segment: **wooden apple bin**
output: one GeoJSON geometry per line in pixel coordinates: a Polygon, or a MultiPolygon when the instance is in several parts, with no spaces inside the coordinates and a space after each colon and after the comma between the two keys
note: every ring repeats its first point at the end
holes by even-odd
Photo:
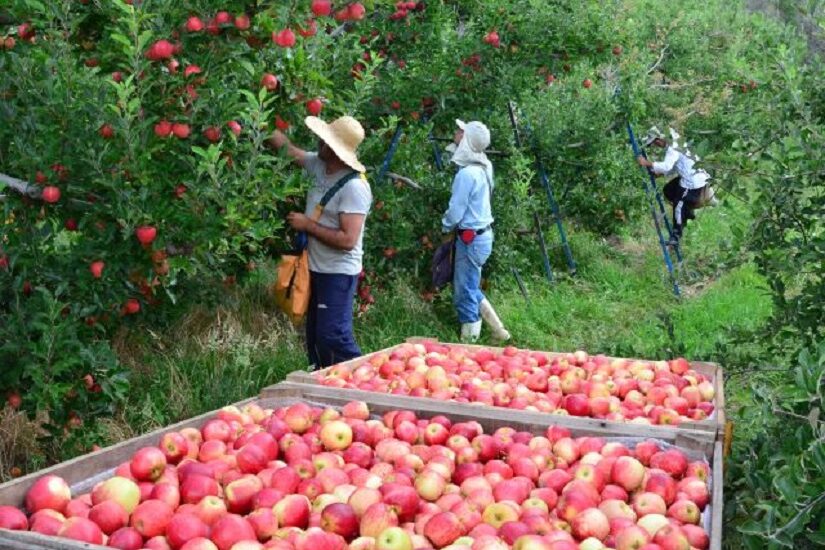
{"type": "MultiPolygon", "coordinates": [[[[715,390],[713,414],[707,419],[700,421],[685,421],[675,426],[660,426],[662,430],[681,431],[685,430],[707,432],[711,440],[723,437],[725,430],[725,419],[724,379],[722,368],[715,363],[703,362],[689,362],[692,369],[709,378],[714,385],[715,390]]],[[[624,426],[622,433],[629,435],[641,432],[634,429],[637,424],[617,422],[583,417],[575,417],[563,415],[553,415],[554,424],[571,428],[618,426],[624,426]]],[[[308,384],[320,384],[319,379],[333,366],[311,373],[304,371],[294,371],[287,376],[287,381],[308,384]]],[[[404,344],[398,344],[340,364],[354,367],[368,361],[374,356],[384,353],[390,353],[404,344]]],[[[488,349],[496,353],[501,352],[503,348],[461,344],[443,343],[448,346],[455,346],[471,350],[488,349]]],[[[434,339],[420,338],[409,338],[406,343],[439,342],[434,339]]],[[[556,352],[538,351],[551,359],[567,354],[556,352]]],[[[504,408],[479,404],[475,406],[490,408],[497,410],[511,410],[504,408]]],[[[631,362],[640,359],[626,358],[631,362]]]]}
{"type": "MultiPolygon", "coordinates": [[[[455,422],[475,420],[480,423],[487,434],[501,426],[509,426],[517,430],[543,434],[549,425],[562,425],[558,416],[499,408],[375,393],[285,382],[265,389],[259,398],[239,402],[238,406],[254,402],[265,408],[279,407],[298,402],[305,402],[317,406],[339,407],[350,401],[359,400],[367,402],[373,414],[381,414],[390,410],[408,409],[425,418],[443,414],[455,422]]],[[[723,469],[722,443],[709,438],[707,431],[682,429],[670,430],[659,427],[610,423],[586,422],[570,428],[574,436],[597,436],[632,444],[643,439],[655,438],[662,444],[679,448],[692,460],[706,459],[711,467],[710,487],[711,502],[703,513],[702,521],[711,538],[710,550],[721,550],[722,533],[723,469]]],[[[58,475],[68,481],[74,495],[89,491],[97,483],[114,475],[114,468],[128,460],[140,447],[156,445],[164,433],[190,427],[200,427],[218,412],[213,411],[97,451],[0,485],[0,505],[23,507],[26,493],[36,480],[46,474],[58,475]]],[[[87,549],[103,549],[103,547],[33,533],[0,529],[0,550],[87,549]]]]}

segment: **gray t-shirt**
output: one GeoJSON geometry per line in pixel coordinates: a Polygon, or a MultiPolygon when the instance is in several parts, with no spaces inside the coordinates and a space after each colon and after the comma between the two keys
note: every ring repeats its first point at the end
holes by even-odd
{"type": "MultiPolygon", "coordinates": [[[[319,273],[357,275],[362,271],[364,226],[354,248],[348,251],[332,248],[309,235],[308,244],[310,270],[319,273]]],[[[372,200],[371,190],[368,182],[355,174],[333,197],[326,205],[319,221],[321,225],[334,229],[340,229],[340,214],[359,214],[368,215],[372,200]]],[[[304,160],[304,169],[313,179],[315,183],[308,193],[305,215],[312,217],[317,206],[327,191],[351,170],[347,169],[331,174],[326,174],[326,164],[318,157],[317,153],[306,153],[304,160]]]]}

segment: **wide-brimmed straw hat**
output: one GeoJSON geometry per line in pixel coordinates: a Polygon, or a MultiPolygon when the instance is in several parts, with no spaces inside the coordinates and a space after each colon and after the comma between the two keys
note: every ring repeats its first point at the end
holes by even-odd
{"type": "Polygon", "coordinates": [[[365,172],[366,168],[358,159],[356,151],[365,136],[363,128],[357,120],[349,116],[343,116],[328,124],[316,116],[306,116],[305,121],[306,126],[332,149],[341,161],[358,172],[365,172]]]}
{"type": "Polygon", "coordinates": [[[656,140],[665,138],[664,134],[660,131],[658,127],[654,126],[649,129],[647,134],[644,140],[644,145],[648,146],[656,140]]]}

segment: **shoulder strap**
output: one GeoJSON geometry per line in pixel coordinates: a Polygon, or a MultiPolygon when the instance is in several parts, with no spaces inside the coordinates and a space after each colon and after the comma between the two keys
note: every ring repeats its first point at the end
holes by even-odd
{"type": "Polygon", "coordinates": [[[328,203],[337,193],[342,188],[354,177],[358,175],[358,172],[352,171],[347,174],[340,179],[325,193],[320,202],[319,205],[321,208],[325,207],[328,203]]]}
{"type": "Polygon", "coordinates": [[[352,179],[359,174],[357,171],[351,171],[336,182],[323,196],[319,203],[316,207],[313,216],[314,221],[318,221],[325,207],[334,196],[352,179]]]}

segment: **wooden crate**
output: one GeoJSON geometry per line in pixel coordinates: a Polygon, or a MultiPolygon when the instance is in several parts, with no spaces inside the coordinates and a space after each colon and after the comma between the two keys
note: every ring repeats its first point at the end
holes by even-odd
{"type": "MultiPolygon", "coordinates": [[[[496,408],[479,409],[475,406],[458,403],[393,396],[383,396],[375,393],[344,390],[286,382],[266,389],[258,399],[250,399],[235,404],[239,406],[254,402],[265,408],[279,407],[298,402],[305,402],[318,406],[338,407],[354,399],[361,399],[369,404],[371,412],[378,414],[411,406],[422,418],[442,414],[457,422],[477,420],[488,433],[504,425],[542,435],[548,426],[554,424],[555,416],[496,408]]],[[[51,474],[63,477],[72,488],[73,494],[89,491],[96,483],[112,476],[116,467],[130,458],[135,451],[142,447],[156,444],[164,433],[190,427],[200,427],[218,412],[213,411],[97,451],[0,485],[0,504],[23,507],[25,494],[34,482],[44,475],[51,474]]],[[[661,438],[655,435],[629,436],[619,433],[616,425],[602,428],[571,429],[574,436],[597,435],[609,439],[620,439],[629,443],[653,437],[665,444],[678,447],[693,460],[704,458],[711,464],[711,502],[703,515],[704,524],[711,537],[711,550],[721,550],[722,530],[721,514],[723,499],[721,442],[709,442],[702,432],[665,432],[661,438]]],[[[102,550],[104,547],[45,536],[29,532],[0,530],[0,549],[27,550],[61,549],[78,550],[102,550]]]]}
{"type": "MultiPolygon", "coordinates": [[[[700,421],[686,421],[678,426],[664,427],[669,430],[696,430],[709,432],[714,439],[724,435],[726,421],[725,412],[724,381],[722,368],[715,363],[703,362],[690,362],[691,368],[704,375],[712,381],[715,387],[714,412],[708,419],[700,421]]],[[[312,373],[304,371],[295,371],[288,374],[287,381],[306,384],[320,384],[317,378],[333,367],[329,367],[312,373]]],[[[376,356],[383,353],[391,353],[404,344],[401,344],[380,350],[340,364],[356,367],[376,356]]],[[[456,346],[471,350],[488,349],[499,353],[503,348],[464,344],[442,343],[449,346],[456,346]]],[[[438,340],[415,337],[408,339],[406,343],[420,343],[425,341],[436,342],[438,340]]],[[[550,359],[565,355],[567,353],[539,351],[550,359]]],[[[599,424],[622,424],[620,423],[589,419],[599,424]]],[[[623,358],[630,361],[652,361],[642,359],[630,358],[623,358]]],[[[573,422],[573,426],[581,425],[572,417],[561,417],[568,418],[573,422]]],[[[616,357],[607,357],[612,360],[616,357]]]]}

